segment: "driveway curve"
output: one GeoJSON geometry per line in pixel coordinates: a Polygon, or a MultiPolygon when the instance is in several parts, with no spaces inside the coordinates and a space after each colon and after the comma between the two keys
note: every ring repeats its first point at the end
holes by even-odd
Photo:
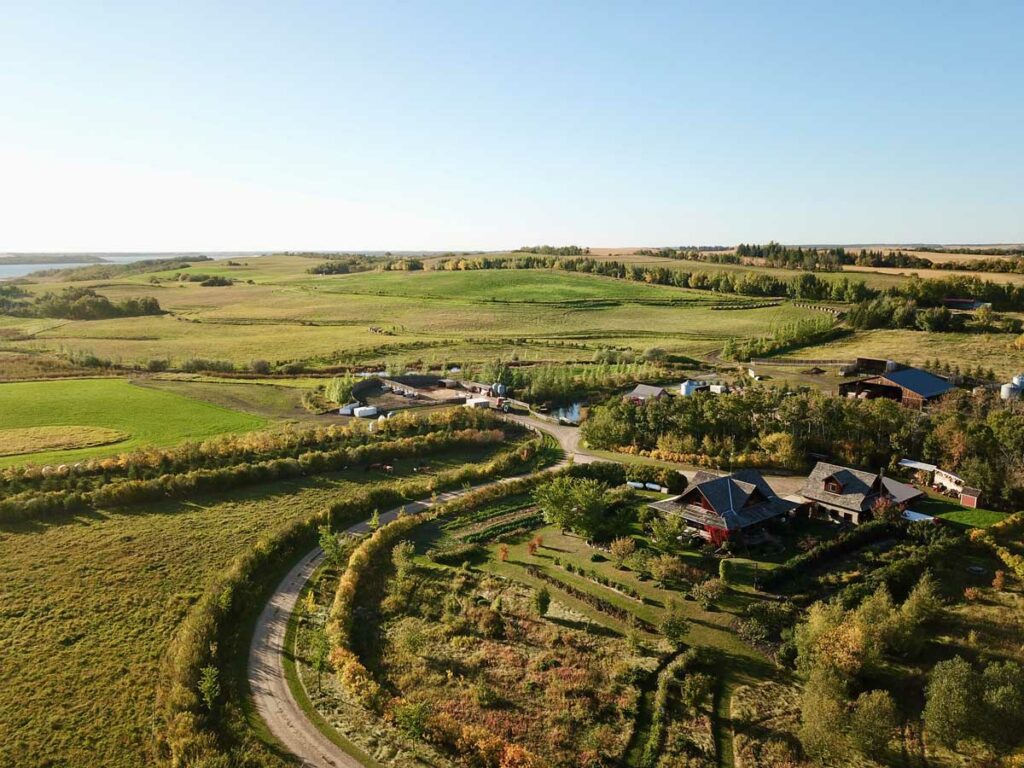
{"type": "MultiPolygon", "coordinates": [[[[323,550],[319,546],[297,562],[280,583],[259,615],[249,649],[247,673],[253,704],[273,736],[307,768],[363,768],[364,764],[325,735],[307,716],[291,692],[284,669],[285,639],[289,621],[302,590],[323,559],[323,550]]],[[[592,457],[579,453],[579,437],[575,428],[543,422],[527,417],[511,416],[510,420],[551,434],[559,443],[567,456],[578,462],[592,461],[592,457]]],[[[402,509],[412,514],[430,508],[434,502],[425,500],[407,504],[380,514],[380,523],[384,524],[394,519],[402,509]]],[[[482,484],[469,489],[440,493],[435,500],[441,504],[490,484],[482,484]]],[[[344,533],[359,534],[370,532],[369,521],[364,521],[349,527],[344,533]]]]}

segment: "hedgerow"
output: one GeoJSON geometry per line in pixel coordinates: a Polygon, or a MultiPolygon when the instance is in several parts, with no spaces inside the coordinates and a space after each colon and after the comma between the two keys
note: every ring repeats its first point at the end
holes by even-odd
{"type": "MultiPolygon", "coordinates": [[[[285,527],[238,557],[208,586],[181,624],[169,646],[163,662],[156,694],[160,719],[155,742],[159,762],[175,766],[226,765],[281,765],[281,760],[264,748],[249,746],[243,761],[222,744],[227,702],[217,702],[213,708],[207,708],[200,697],[199,684],[205,668],[224,669],[231,663],[230,653],[237,648],[234,635],[244,623],[244,618],[267,587],[266,576],[315,544],[318,527],[326,522],[337,528],[365,518],[386,503],[396,505],[448,487],[458,487],[470,477],[481,478],[528,466],[537,454],[539,439],[511,449],[482,466],[444,471],[431,478],[401,481],[386,487],[370,487],[359,490],[346,499],[285,527]]],[[[372,704],[379,689],[351,651],[336,642],[331,656],[344,682],[372,704]]],[[[375,533],[378,543],[409,525],[420,516],[404,516],[375,533]]],[[[348,623],[343,609],[333,610],[328,630],[336,633],[348,623]]],[[[357,581],[370,563],[353,551],[352,578],[357,581]]]]}
{"type": "Polygon", "coordinates": [[[420,436],[327,451],[310,451],[293,458],[281,458],[220,468],[165,475],[148,480],[128,480],[107,484],[83,493],[73,492],[25,493],[0,501],[0,522],[58,517],[93,509],[128,506],[168,498],[182,498],[244,486],[345,469],[350,466],[400,457],[418,456],[455,448],[496,444],[505,438],[503,431],[467,429],[454,432],[436,432],[420,436]]]}
{"type": "Polygon", "coordinates": [[[697,648],[691,648],[670,661],[658,677],[658,684],[654,699],[651,724],[639,762],[640,768],[655,768],[661,753],[669,717],[668,707],[673,689],[679,687],[682,677],[701,663],[701,656],[697,648]]]}
{"type": "Polygon", "coordinates": [[[7,497],[30,490],[45,491],[83,491],[121,479],[142,480],[200,469],[208,469],[280,458],[294,458],[313,450],[322,451],[438,432],[467,429],[519,429],[516,425],[503,421],[486,411],[471,409],[451,409],[422,416],[404,413],[378,424],[372,433],[367,422],[360,421],[302,430],[262,431],[238,435],[223,435],[198,443],[186,443],[172,448],[143,450],[70,464],[37,466],[30,464],[10,467],[0,470],[0,492],[7,497]]]}
{"type": "Polygon", "coordinates": [[[790,558],[761,579],[760,587],[764,589],[773,589],[790,578],[827,560],[841,556],[861,548],[868,544],[899,533],[903,530],[902,524],[879,520],[873,520],[840,534],[834,538],[819,544],[807,551],[790,558]]]}

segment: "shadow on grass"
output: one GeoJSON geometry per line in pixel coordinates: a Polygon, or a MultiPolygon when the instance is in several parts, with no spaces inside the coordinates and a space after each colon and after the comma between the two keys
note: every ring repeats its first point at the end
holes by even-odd
{"type": "Polygon", "coordinates": [[[559,617],[545,616],[546,620],[552,623],[566,628],[604,637],[621,637],[621,634],[610,628],[596,623],[585,621],[580,621],[559,617]]]}

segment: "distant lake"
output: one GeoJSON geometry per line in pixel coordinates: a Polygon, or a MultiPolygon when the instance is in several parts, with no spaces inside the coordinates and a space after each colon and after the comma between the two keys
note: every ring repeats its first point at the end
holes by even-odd
{"type": "MultiPolygon", "coordinates": [[[[66,269],[83,266],[95,266],[97,262],[26,263],[10,264],[0,260],[0,280],[22,277],[37,271],[55,269],[66,269]]],[[[166,254],[141,254],[115,255],[99,254],[104,261],[97,264],[125,264],[140,261],[167,258],[181,255],[194,257],[201,254],[166,254]]],[[[215,259],[239,258],[240,254],[236,253],[228,254],[203,254],[215,259]]],[[[245,259],[259,254],[245,254],[245,259]]]]}

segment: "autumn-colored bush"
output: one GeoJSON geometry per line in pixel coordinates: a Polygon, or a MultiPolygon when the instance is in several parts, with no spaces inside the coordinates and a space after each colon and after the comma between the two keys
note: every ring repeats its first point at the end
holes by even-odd
{"type": "MultiPolygon", "coordinates": [[[[438,432],[328,451],[309,451],[294,458],[279,458],[212,469],[201,469],[175,474],[167,474],[147,480],[124,480],[108,483],[86,492],[64,491],[43,493],[27,492],[0,501],[0,521],[53,518],[86,510],[128,506],[168,498],[182,498],[244,486],[342,469],[346,467],[401,457],[421,456],[440,451],[500,443],[506,435],[500,430],[465,430],[438,432]]],[[[474,467],[462,470],[468,478],[475,478],[474,467]]],[[[522,460],[514,454],[506,459],[511,463],[522,460]]]]}

